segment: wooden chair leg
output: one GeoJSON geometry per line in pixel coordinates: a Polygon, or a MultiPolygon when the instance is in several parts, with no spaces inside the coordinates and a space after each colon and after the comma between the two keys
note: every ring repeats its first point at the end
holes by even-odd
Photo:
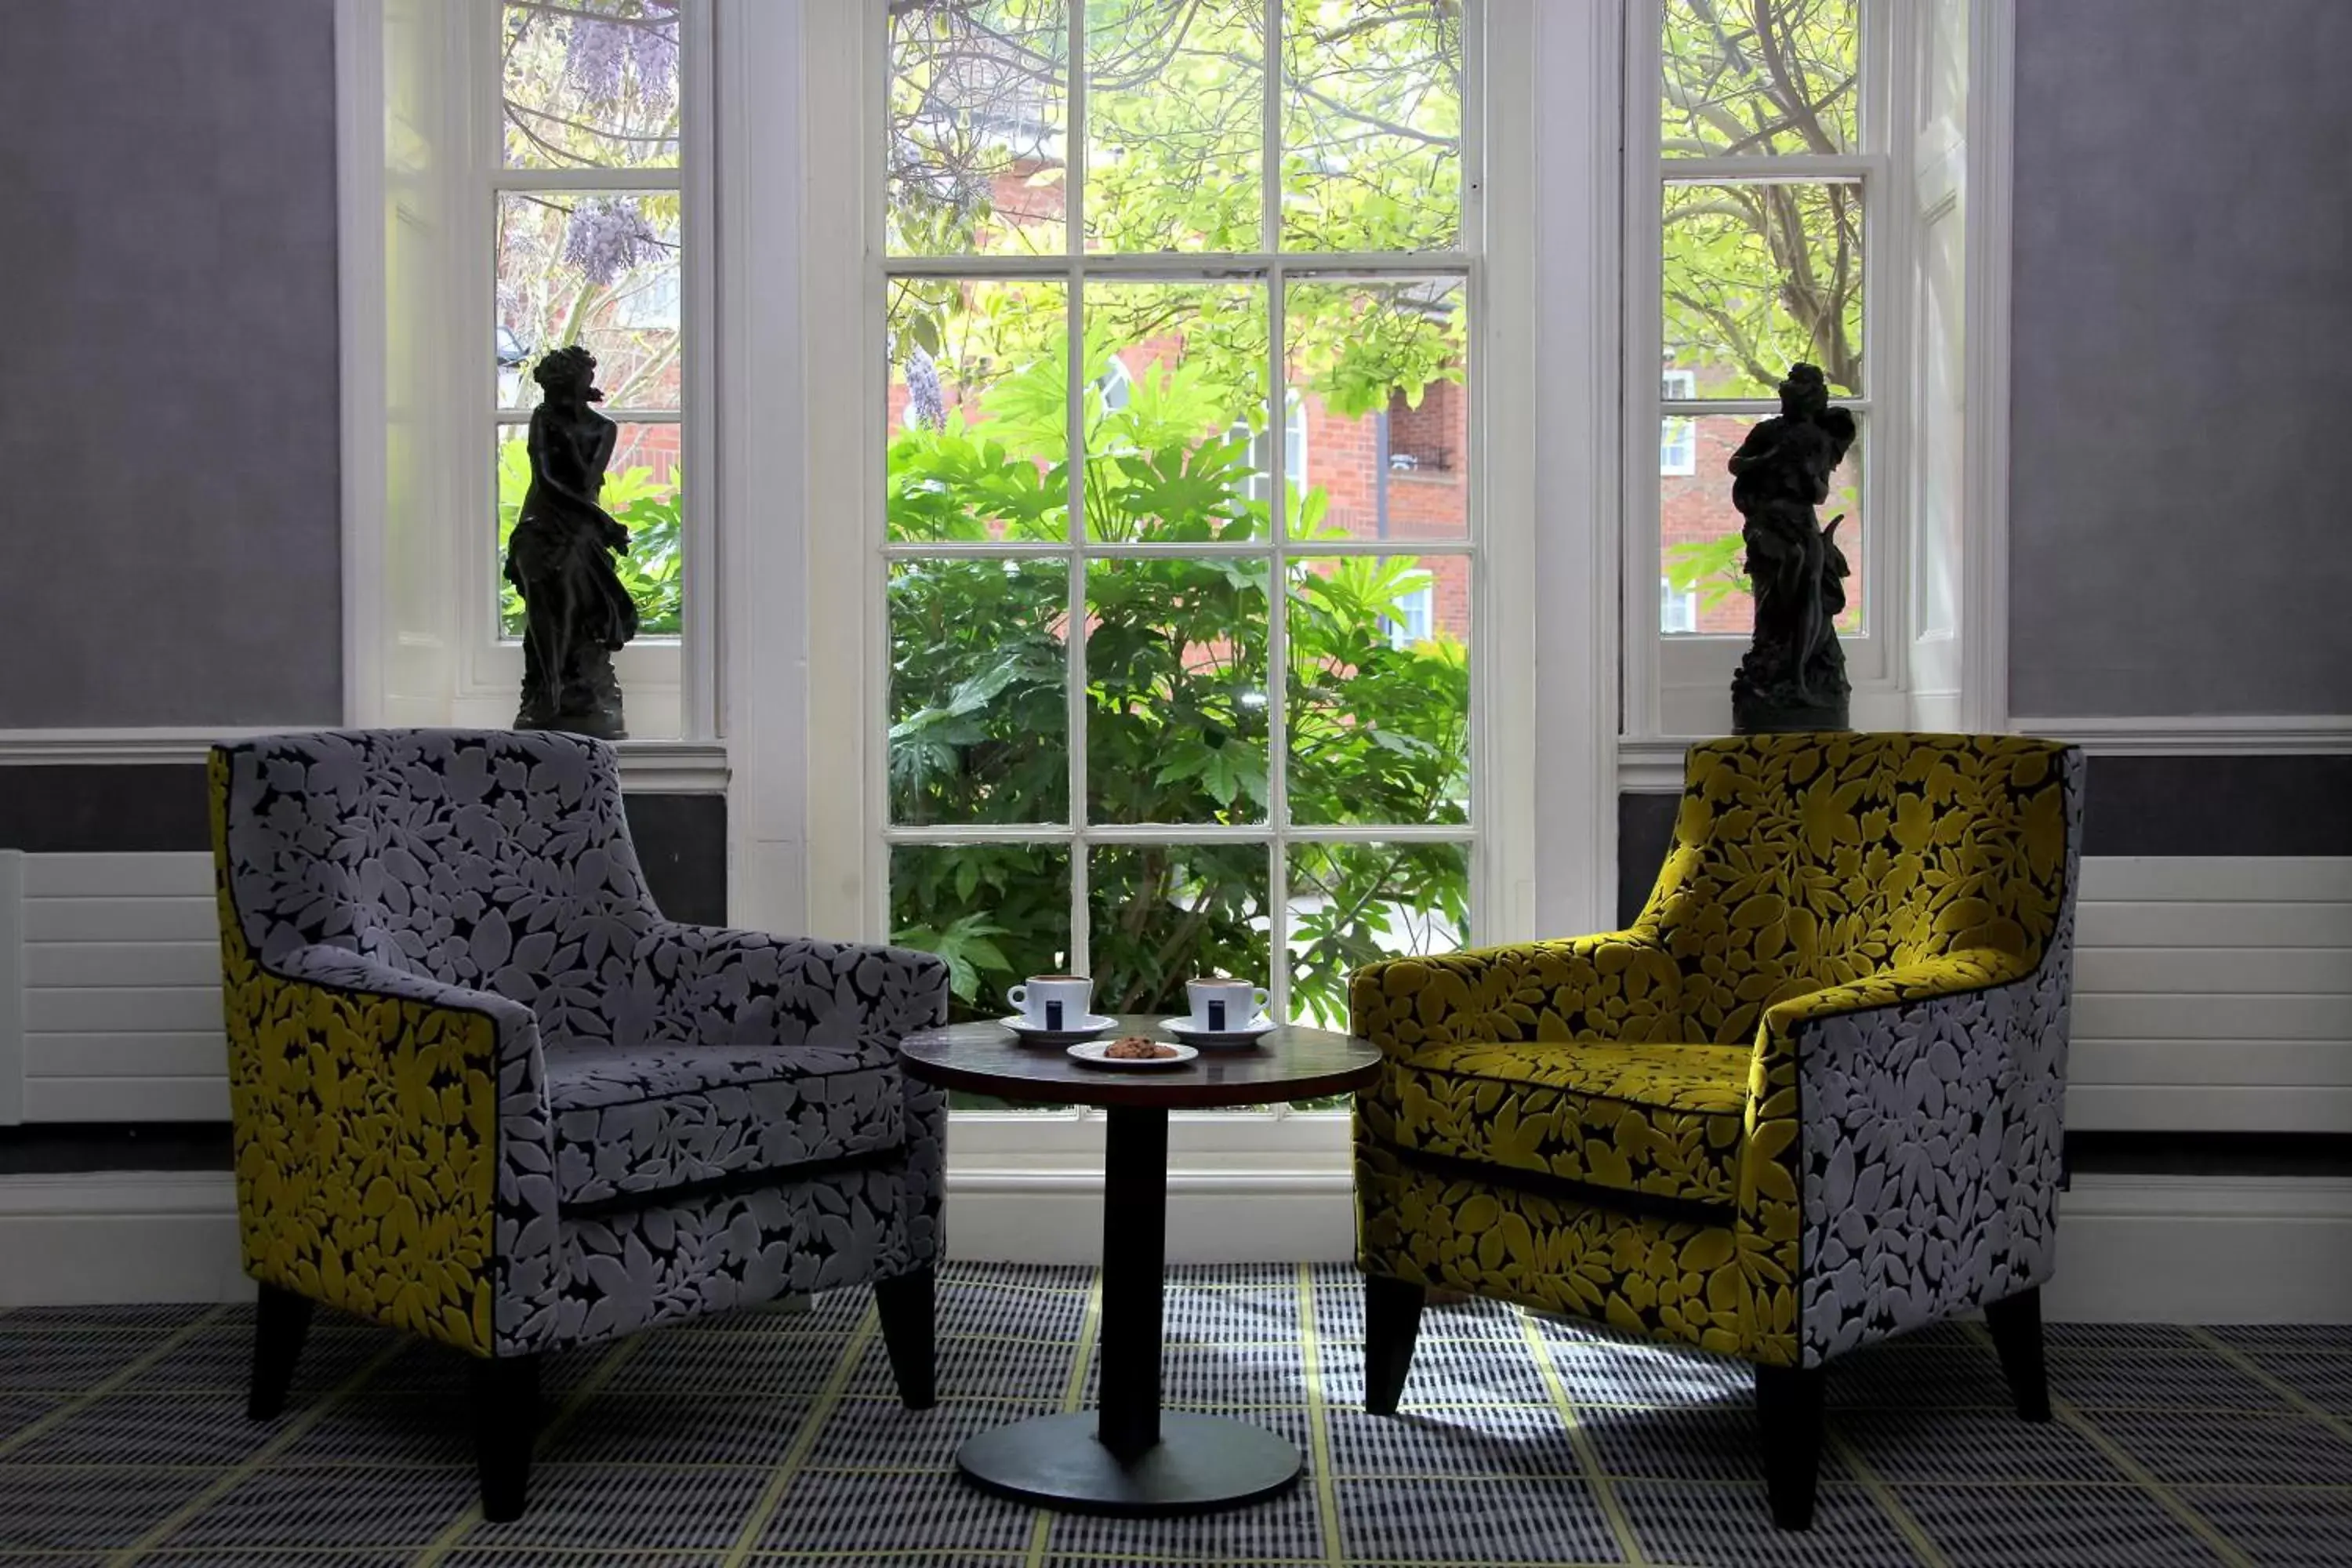
{"type": "Polygon", "coordinates": [[[1408,1372],[1427,1292],[1423,1285],[1370,1274],[1365,1279],[1366,1342],[1364,1408],[1370,1414],[1394,1415],[1408,1372]]]}
{"type": "Polygon", "coordinates": [[[263,1282],[257,1301],[253,1365],[247,1415],[257,1420],[273,1419],[282,1411],[313,1312],[313,1302],[308,1298],[263,1282]]]}
{"type": "Polygon", "coordinates": [[[2051,1418],[2039,1290],[2036,1286],[1985,1306],[1985,1315],[2020,1416],[2030,1422],[2048,1422],[2051,1418]]]}
{"type": "Polygon", "coordinates": [[[1757,1399],[1771,1510],[1776,1525],[1784,1531],[1810,1530],[1812,1519],[1820,1457],[1823,1439],[1823,1368],[1759,1366],[1756,1367],[1757,1399]]]}
{"type": "Polygon", "coordinates": [[[472,1362],[472,1392],[477,1457],[482,1513],[488,1522],[507,1522],[519,1519],[524,1510],[531,1454],[538,1426],[539,1356],[478,1358],[472,1362]]]}
{"type": "Polygon", "coordinates": [[[935,1273],[929,1265],[914,1272],[876,1283],[876,1301],[886,1348],[903,1405],[911,1411],[930,1408],[936,1402],[935,1363],[935,1273]]]}

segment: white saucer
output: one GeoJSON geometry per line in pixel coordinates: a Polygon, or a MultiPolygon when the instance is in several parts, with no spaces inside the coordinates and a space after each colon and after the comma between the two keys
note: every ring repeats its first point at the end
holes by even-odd
{"type": "Polygon", "coordinates": [[[1045,1044],[1063,1044],[1087,1039],[1112,1026],[1118,1020],[1109,1016],[1089,1015],[1079,1020],[1076,1026],[1052,1030],[1032,1025],[1024,1016],[1016,1016],[1003,1018],[997,1021],[1025,1042],[1045,1044]]]}
{"type": "Polygon", "coordinates": [[[1213,1047],[1246,1046],[1279,1026],[1262,1013],[1249,1026],[1240,1030],[1211,1031],[1195,1026],[1189,1016],[1159,1019],[1158,1026],[1164,1032],[1181,1040],[1213,1047]]]}
{"type": "Polygon", "coordinates": [[[1143,1058],[1111,1058],[1103,1054],[1116,1042],[1095,1041],[1072,1045],[1066,1047],[1067,1054],[1082,1065],[1110,1069],[1150,1069],[1177,1068],[1196,1058],[1200,1053],[1190,1045],[1170,1044],[1175,1056],[1143,1058]]]}

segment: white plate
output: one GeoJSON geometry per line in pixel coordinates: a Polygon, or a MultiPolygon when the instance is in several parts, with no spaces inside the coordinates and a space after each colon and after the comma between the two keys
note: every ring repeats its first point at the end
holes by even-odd
{"type": "Polygon", "coordinates": [[[1067,1054],[1082,1065],[1110,1069],[1160,1069],[1176,1068],[1196,1058],[1200,1053],[1192,1047],[1181,1044],[1171,1044],[1170,1047],[1177,1054],[1172,1057],[1140,1058],[1110,1058],[1103,1055],[1114,1042],[1096,1041],[1072,1045],[1067,1047],[1067,1054]]]}
{"type": "Polygon", "coordinates": [[[998,1022],[1025,1040],[1063,1043],[1088,1038],[1112,1026],[1118,1020],[1110,1016],[1089,1015],[1080,1020],[1076,1026],[1057,1030],[1047,1029],[1032,1024],[1024,1016],[1016,1016],[1001,1018],[998,1022]]]}
{"type": "Polygon", "coordinates": [[[1160,1019],[1158,1026],[1161,1030],[1181,1040],[1213,1046],[1246,1045],[1279,1026],[1262,1013],[1246,1027],[1239,1030],[1212,1031],[1196,1027],[1188,1016],[1160,1019]]]}

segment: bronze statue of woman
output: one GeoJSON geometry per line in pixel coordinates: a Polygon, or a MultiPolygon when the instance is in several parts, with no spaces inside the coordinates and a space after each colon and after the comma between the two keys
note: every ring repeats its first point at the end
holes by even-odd
{"type": "Polygon", "coordinates": [[[593,384],[597,362],[584,348],[571,345],[545,354],[532,373],[543,395],[528,427],[530,482],[509,542],[504,573],[521,595],[526,608],[524,678],[516,729],[554,730],[609,740],[625,738],[624,702],[610,659],[638,630],[637,609],[614,566],[612,552],[627,551],[630,534],[601,506],[598,497],[617,437],[616,425],[590,406],[604,395],[593,384]]]}
{"type": "Polygon", "coordinates": [[[1814,510],[1830,494],[1831,478],[1858,434],[1852,411],[1830,407],[1826,379],[1816,366],[1799,363],[1779,386],[1781,413],[1758,422],[1728,461],[1734,506],[1741,513],[1754,614],[1751,647],[1739,666],[1732,686],[1736,732],[1746,733],[1847,729],[1851,689],[1833,622],[1847,602],[1843,584],[1849,564],[1832,538],[1841,517],[1821,527],[1814,510]]]}

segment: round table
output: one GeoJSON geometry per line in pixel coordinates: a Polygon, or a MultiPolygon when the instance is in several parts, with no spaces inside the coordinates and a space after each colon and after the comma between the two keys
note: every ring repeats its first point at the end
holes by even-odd
{"type": "MultiPolygon", "coordinates": [[[[1376,1047],[1339,1033],[1295,1026],[1280,1026],[1247,1047],[1201,1047],[1198,1059],[1168,1068],[1107,1068],[1081,1066],[1060,1046],[1025,1046],[1004,1026],[981,1022],[907,1036],[899,1052],[907,1073],[942,1087],[1022,1100],[1104,1107],[1108,1113],[1099,1360],[1099,1403],[1096,1412],[1042,1416],[982,1433],[961,1446],[957,1462],[965,1477],[988,1491],[1032,1504],[1073,1511],[1158,1517],[1213,1511],[1270,1498],[1296,1482],[1303,1463],[1296,1446],[1259,1426],[1223,1416],[1161,1410],[1160,1365],[1169,1110],[1253,1105],[1352,1091],[1372,1080],[1381,1059],[1376,1047]]],[[[1122,1016],[1099,1038],[1134,1035],[1166,1039],[1155,1018],[1122,1016]]]]}

